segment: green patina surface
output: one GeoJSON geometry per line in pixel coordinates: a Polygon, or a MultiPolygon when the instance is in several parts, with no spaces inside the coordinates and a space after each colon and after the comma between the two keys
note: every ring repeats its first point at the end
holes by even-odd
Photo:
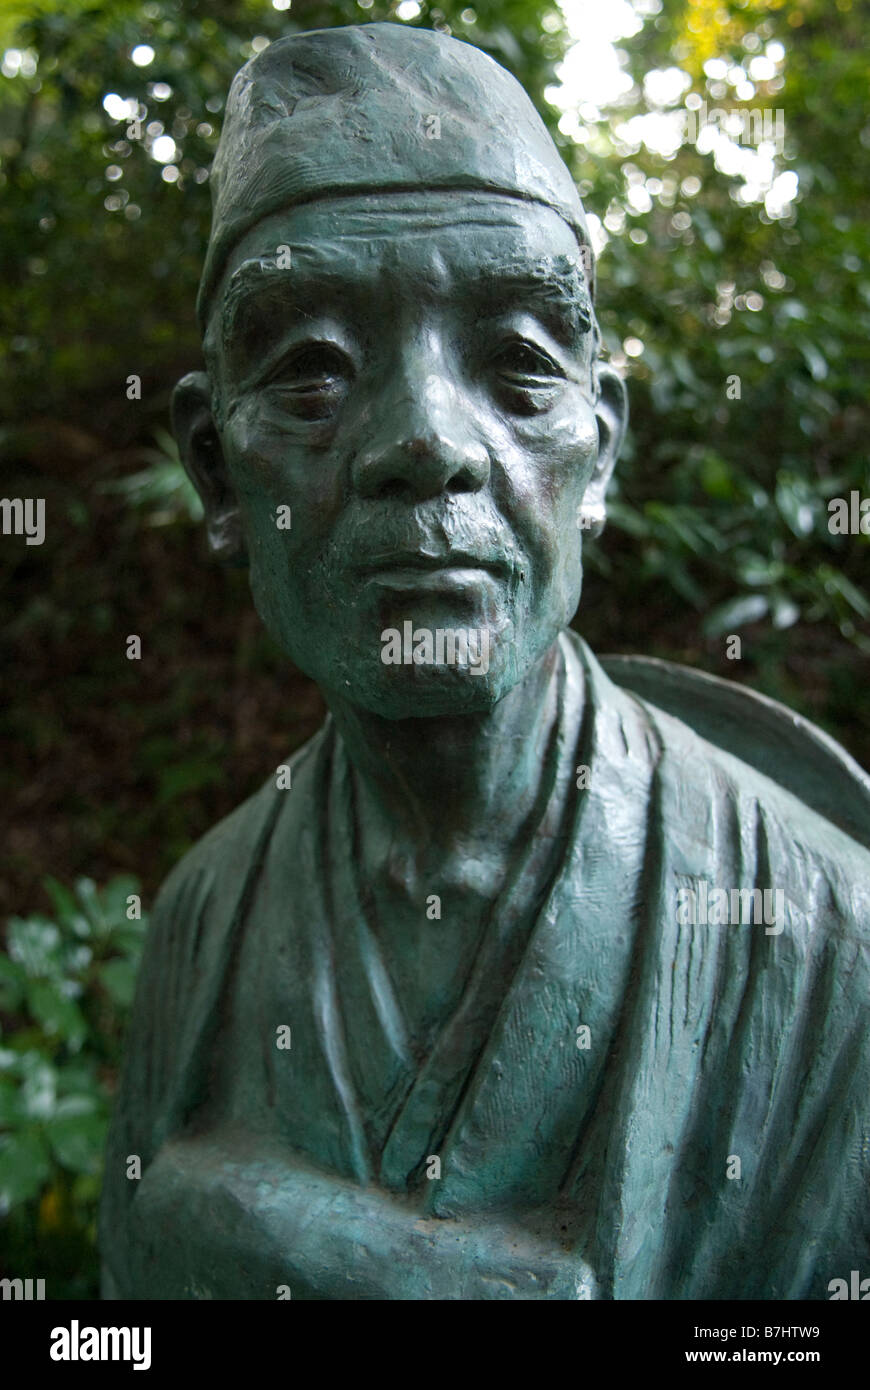
{"type": "Polygon", "coordinates": [[[832,742],[776,705],[653,662],[601,665],[567,628],[581,599],[583,529],[598,530],[627,412],[621,379],[600,360],[584,212],[558,154],[520,86],[479,51],[427,31],[375,24],[275,42],[236,77],[212,185],[215,218],[199,300],[208,372],[185,377],[174,395],[174,426],[218,555],[248,565],[256,609],[291,659],[322,686],[331,714],[322,732],[177,866],[159,898],[148,938],[107,1165],[102,1222],[106,1294],[135,1297],[463,1298],[827,1297],[827,1284],[868,1259],[868,955],[870,803],[867,778],[832,742]],[[744,902],[776,901],[779,919],[709,920],[707,901],[744,902]],[[690,922],[677,911],[686,894],[705,911],[690,922]],[[127,1178],[129,1156],[141,1158],[142,1178],[127,1178]]]}

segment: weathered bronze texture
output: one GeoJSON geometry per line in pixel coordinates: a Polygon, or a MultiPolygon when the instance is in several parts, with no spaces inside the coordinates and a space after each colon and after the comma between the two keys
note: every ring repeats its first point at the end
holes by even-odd
{"type": "Polygon", "coordinates": [[[101,1229],[106,1295],[138,1298],[827,1298],[830,1281],[870,1267],[868,924],[870,917],[870,782],[821,731],[745,689],[658,661],[596,658],[569,626],[580,601],[585,523],[599,530],[627,413],[623,381],[599,356],[589,240],[581,203],[558,153],[519,84],[480,51],[429,31],[379,24],[287,37],[261,53],[235,77],[213,176],[214,221],[199,301],[207,369],[180,382],[172,409],[181,452],[202,496],[214,553],[249,566],[253,600],[270,633],[323,691],[331,712],[322,730],[178,865],[153,910],[108,1156],[101,1229]]]}

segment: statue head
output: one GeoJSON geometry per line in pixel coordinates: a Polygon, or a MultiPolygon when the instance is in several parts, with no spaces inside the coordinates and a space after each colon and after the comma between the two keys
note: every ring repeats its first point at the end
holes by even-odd
{"type": "Polygon", "coordinates": [[[389,718],[485,711],[506,694],[552,646],[581,599],[583,515],[598,529],[626,418],[624,383],[598,356],[600,343],[593,305],[593,258],[582,205],[559,153],[520,84],[480,50],[432,31],[375,23],[290,36],[273,44],[244,67],[233,81],[212,178],[213,222],[198,303],[207,371],[184,377],[173,397],[173,420],[183,459],[202,497],[212,551],[227,561],[248,564],[256,608],[275,639],[330,698],[348,700],[389,718]]]}

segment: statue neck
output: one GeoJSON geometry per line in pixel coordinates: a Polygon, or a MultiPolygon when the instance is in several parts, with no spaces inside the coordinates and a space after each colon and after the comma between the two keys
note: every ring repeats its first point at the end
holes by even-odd
{"type": "Polygon", "coordinates": [[[424,860],[483,859],[510,854],[529,823],[544,776],[547,750],[559,715],[559,675],[564,658],[556,641],[514,688],[488,712],[463,716],[388,720],[339,698],[328,702],[353,770],[360,821],[366,828],[369,845],[380,843],[421,867],[424,860]]]}

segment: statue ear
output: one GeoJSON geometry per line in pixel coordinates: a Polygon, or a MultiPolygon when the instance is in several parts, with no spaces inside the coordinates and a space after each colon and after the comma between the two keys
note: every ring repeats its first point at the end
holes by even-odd
{"type": "Polygon", "coordinates": [[[599,433],[599,452],[595,469],[585,492],[582,505],[592,522],[590,529],[597,535],[602,531],[606,514],[605,499],[608,485],[622,445],[628,420],[628,398],[624,380],[608,363],[598,363],[599,394],[595,409],[599,433]]]}
{"type": "Polygon", "coordinates": [[[194,372],[183,377],[174,388],[171,403],[172,426],[184,466],[203,503],[209,546],[213,555],[227,565],[246,565],[248,557],[237,496],[230,480],[211,406],[211,386],[206,372],[194,372]]]}

